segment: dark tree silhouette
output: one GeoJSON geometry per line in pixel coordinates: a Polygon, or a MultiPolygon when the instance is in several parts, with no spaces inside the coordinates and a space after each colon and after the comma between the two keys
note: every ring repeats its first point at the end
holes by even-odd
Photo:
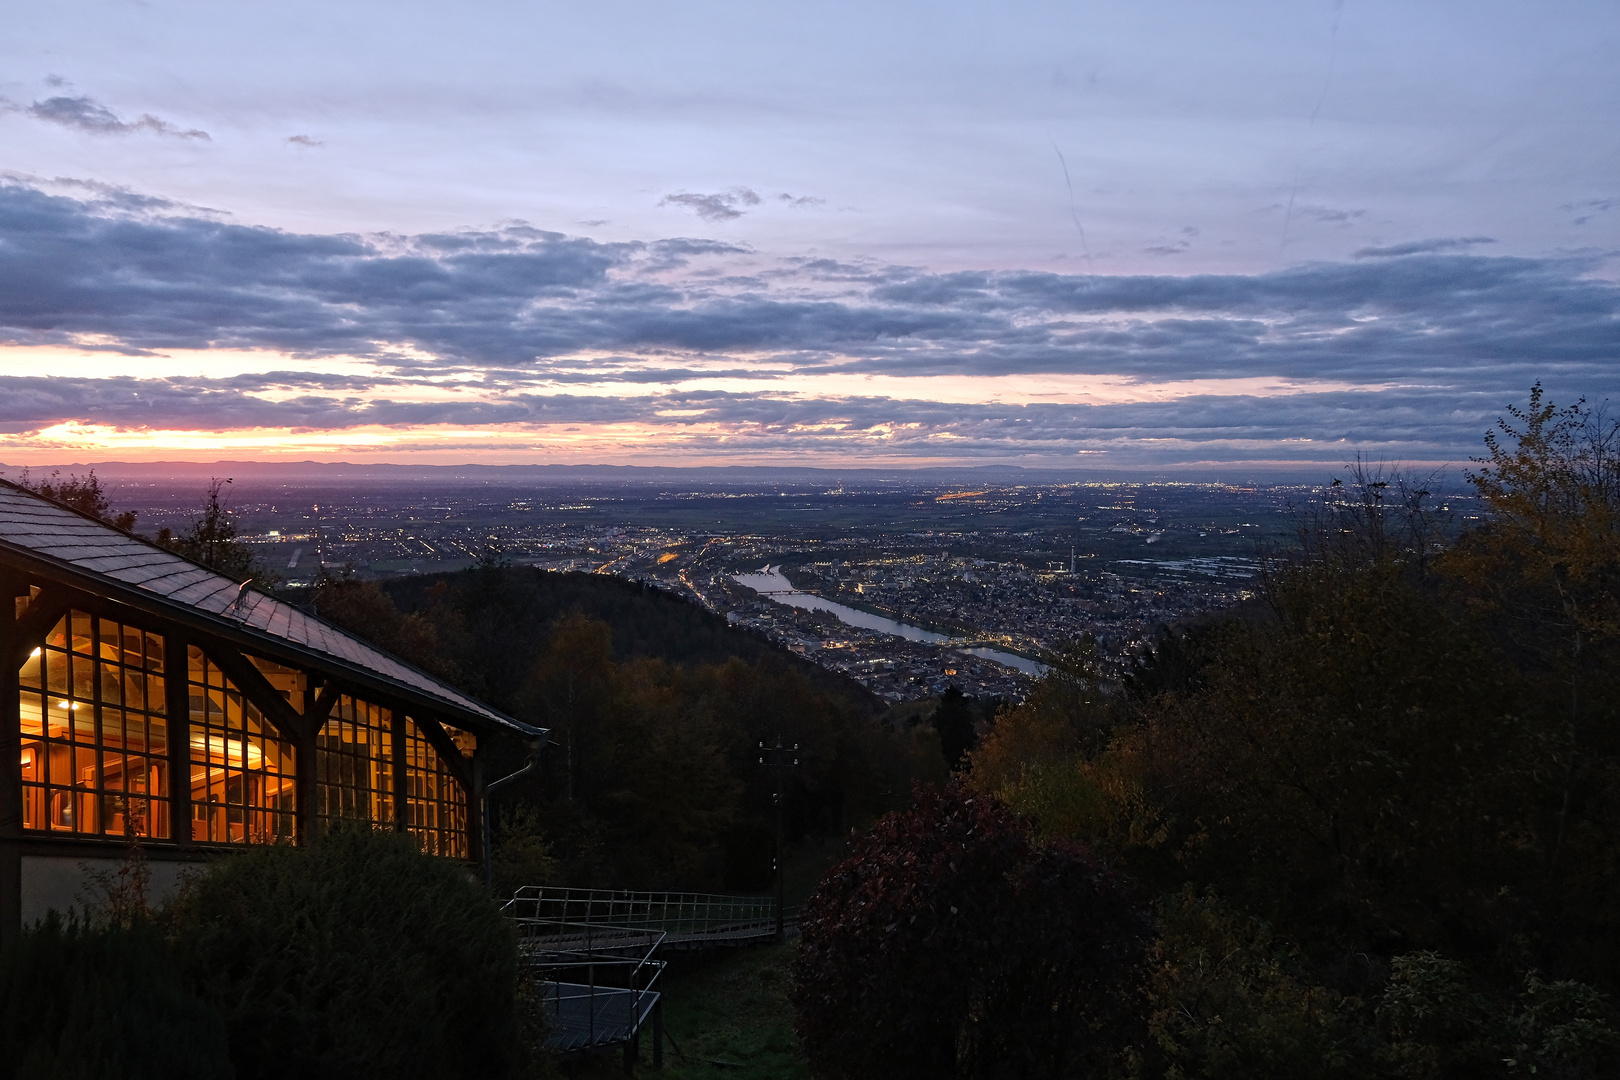
{"type": "Polygon", "coordinates": [[[174,535],[166,528],[160,529],[156,542],[238,581],[251,580],[260,587],[274,586],[280,579],[256,560],[252,549],[237,539],[237,530],[228,505],[228,495],[223,494],[232,480],[213,478],[208,486],[202,514],[185,533],[174,535]]]}
{"type": "Polygon", "coordinates": [[[61,479],[59,471],[53,471],[48,479],[34,481],[25,468],[18,481],[20,485],[58,503],[97,518],[126,531],[133,529],[136,517],[134,510],[113,515],[105,489],[92,468],[84,478],[71,473],[66,480],[61,479]]]}
{"type": "Polygon", "coordinates": [[[978,742],[975,730],[973,705],[960,688],[953,684],[945,691],[930,719],[940,741],[941,749],[947,765],[953,771],[961,767],[968,752],[976,748],[978,742]]]}

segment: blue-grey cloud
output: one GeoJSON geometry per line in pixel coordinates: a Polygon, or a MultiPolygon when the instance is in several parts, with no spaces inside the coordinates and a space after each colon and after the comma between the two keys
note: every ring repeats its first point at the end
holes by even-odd
{"type": "Polygon", "coordinates": [[[735,446],[774,439],[833,442],[888,425],[890,445],[920,454],[990,454],[1021,446],[1064,454],[1098,446],[1209,445],[1211,455],[1272,442],[1276,453],[1314,453],[1319,446],[1388,445],[1427,459],[1466,457],[1493,415],[1538,379],[1563,398],[1620,396],[1620,290],[1586,259],[1485,256],[1443,239],[1344,263],[1314,263],[1265,274],[1097,276],[1014,270],[932,273],[903,266],[770,258],[735,244],[692,238],[608,244],[512,222],[496,228],[404,236],[314,235],[234,224],[118,189],[81,188],[74,199],[18,183],[0,186],[0,339],[18,343],[61,343],[151,357],[171,349],[267,349],[306,358],[349,355],[371,358],[390,374],[372,378],[281,372],[228,379],[73,380],[47,377],[5,384],[0,423],[41,427],[67,419],[131,426],[349,427],[362,424],[590,422],[605,416],[688,431],[701,424],[742,425],[735,446]],[[770,382],[779,373],[979,376],[1110,375],[1147,382],[1236,377],[1340,384],[1361,389],[1278,396],[1188,398],[1149,405],[977,405],[775,393],[770,382]],[[658,388],[700,378],[737,379],[760,387],[745,394],[682,396],[658,388]],[[412,388],[448,375],[474,380],[457,395],[411,393],[412,388]],[[624,384],[618,399],[551,392],[602,381],[624,384]]]}
{"type": "Polygon", "coordinates": [[[1620,204],[1620,199],[1615,198],[1586,199],[1580,202],[1562,205],[1562,209],[1578,214],[1572,220],[1573,224],[1578,226],[1586,224],[1592,220],[1620,204]]]}
{"type": "Polygon", "coordinates": [[[1367,247],[1359,249],[1352,254],[1356,258],[1389,258],[1463,250],[1480,245],[1492,244],[1496,242],[1493,237],[1435,238],[1382,247],[1367,247]]]}
{"type": "Polygon", "coordinates": [[[746,188],[739,187],[723,192],[710,194],[694,193],[679,193],[667,195],[660,201],[659,206],[671,205],[680,206],[690,210],[706,221],[724,221],[738,218],[747,212],[740,207],[759,205],[762,200],[756,192],[746,188]]]}
{"type": "Polygon", "coordinates": [[[1354,447],[1378,447],[1425,459],[1452,457],[1457,446],[1475,447],[1504,402],[1496,395],[1417,390],[1319,393],[1295,397],[1197,396],[1176,401],[1094,405],[1056,404],[967,404],[875,397],[793,397],[771,392],[686,391],[605,397],[560,393],[514,392],[493,400],[477,398],[423,401],[398,400],[387,392],[404,382],[345,376],[275,373],[223,379],[163,378],[0,377],[0,426],[12,431],[34,430],[70,417],[130,428],[186,427],[204,417],[218,429],[266,427],[341,429],[363,426],[636,423],[666,428],[673,434],[721,424],[732,438],[798,443],[855,439],[879,429],[896,429],[885,440],[899,452],[938,454],[941,437],[949,437],[952,452],[1069,454],[1082,450],[1122,450],[1140,458],[1143,442],[1174,445],[1170,450],[1184,455],[1190,446],[1230,457],[1233,446],[1292,442],[1290,454],[1342,455],[1354,447]],[[266,389],[311,391],[271,400],[257,395],[266,389]]]}
{"type": "Polygon", "coordinates": [[[125,121],[104,105],[88,96],[54,96],[31,104],[26,112],[37,119],[95,135],[124,135],[143,131],[180,138],[210,141],[209,133],[198,129],[182,129],[150,114],[143,114],[134,121],[125,121]]]}

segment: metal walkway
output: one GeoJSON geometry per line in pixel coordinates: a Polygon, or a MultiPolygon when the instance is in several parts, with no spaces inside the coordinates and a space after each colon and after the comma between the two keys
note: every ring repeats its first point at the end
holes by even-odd
{"type": "Polygon", "coordinates": [[[562,1053],[623,1044],[630,1058],[642,1027],[652,1022],[655,1065],[662,1061],[660,995],[653,987],[665,965],[656,955],[665,950],[747,945],[773,940],[777,931],[773,897],[551,888],[531,886],[518,889],[501,911],[516,924],[521,952],[535,975],[549,1023],[547,1046],[562,1053]]]}
{"type": "Polygon", "coordinates": [[[548,1048],[563,1053],[632,1041],[657,1010],[660,1000],[659,992],[594,986],[589,984],[550,982],[544,984],[543,1004],[549,1023],[546,1041],[548,1048]]]}

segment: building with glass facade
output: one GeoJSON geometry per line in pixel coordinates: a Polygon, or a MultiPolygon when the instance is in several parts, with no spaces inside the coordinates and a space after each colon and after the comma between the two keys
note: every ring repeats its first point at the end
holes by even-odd
{"type": "Polygon", "coordinates": [[[0,480],[0,678],[0,938],[54,907],[83,906],[96,876],[117,866],[131,838],[140,838],[158,891],[180,879],[183,868],[247,844],[305,843],[342,818],[410,832],[429,853],[464,860],[479,859],[479,810],[488,745],[497,733],[532,741],[546,734],[504,715],[351,634],[133,535],[0,480]]]}

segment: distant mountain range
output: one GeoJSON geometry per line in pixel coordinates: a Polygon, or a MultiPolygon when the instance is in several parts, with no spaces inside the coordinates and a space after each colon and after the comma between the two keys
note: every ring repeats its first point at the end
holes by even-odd
{"type": "MultiPolygon", "coordinates": [[[[861,487],[1015,484],[1043,485],[1069,482],[1184,483],[1323,483],[1334,468],[1281,466],[1273,471],[1214,465],[1171,472],[1079,469],[1031,469],[1006,464],[904,468],[828,468],[761,466],[521,465],[467,464],[456,465],[228,461],[208,463],[100,461],[29,467],[32,476],[83,474],[93,469],[103,481],[151,484],[173,481],[190,485],[217,477],[310,487],[363,485],[375,487],[473,483],[499,487],[649,486],[718,487],[754,487],[771,484],[814,485],[830,491],[846,483],[861,487]]],[[[16,480],[24,467],[0,463],[0,476],[16,480]]]]}

